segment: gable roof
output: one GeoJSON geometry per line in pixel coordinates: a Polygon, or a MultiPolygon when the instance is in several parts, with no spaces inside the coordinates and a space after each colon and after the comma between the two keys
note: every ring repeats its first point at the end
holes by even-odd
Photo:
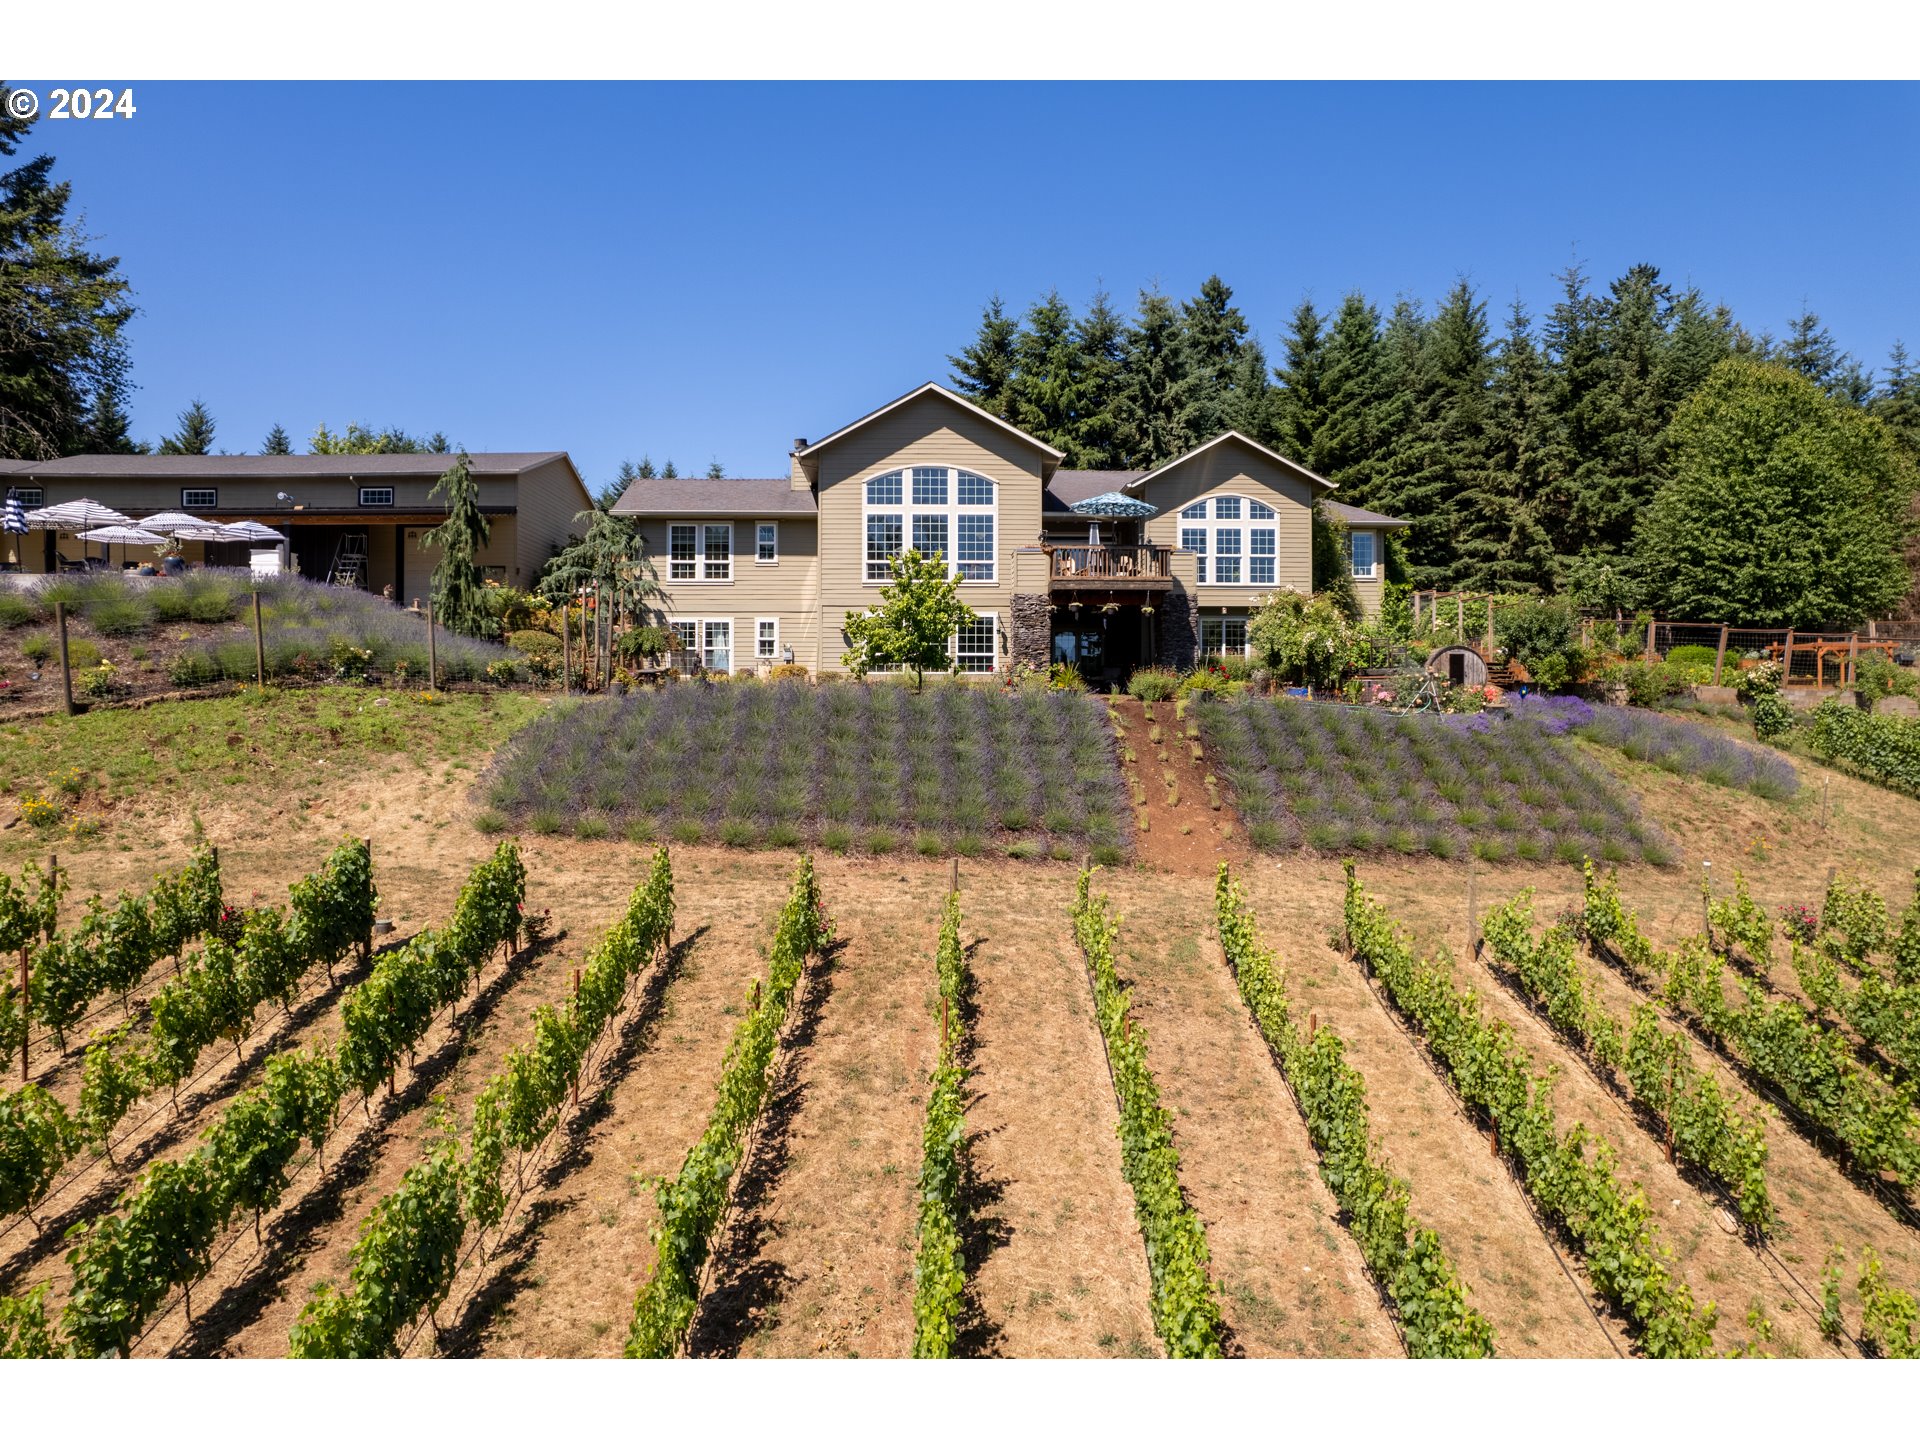
{"type": "Polygon", "coordinates": [[[909,402],[926,394],[934,394],[956,405],[1030,445],[1056,462],[1064,458],[1064,453],[935,382],[927,382],[888,403],[795,452],[798,458],[806,459],[909,402]]]}
{"type": "Polygon", "coordinates": [[[1322,500],[1322,507],[1350,526],[1357,525],[1380,529],[1407,528],[1413,522],[1329,500],[1322,500]]]}
{"type": "Polygon", "coordinates": [[[783,515],[816,515],[818,507],[811,489],[793,489],[789,478],[774,479],[636,479],[630,483],[612,507],[612,514],[627,516],[685,515],[692,516],[745,516],[773,518],[783,515]]]}
{"type": "Polygon", "coordinates": [[[1124,489],[1126,485],[1149,472],[1138,470],[1061,470],[1054,472],[1047,482],[1043,497],[1043,514],[1065,514],[1070,512],[1072,505],[1106,492],[1124,489]]]}
{"type": "MultiPolygon", "coordinates": [[[[190,480],[303,478],[338,479],[423,476],[439,477],[454,462],[455,454],[422,452],[405,454],[233,455],[177,456],[159,455],[85,454],[38,462],[0,462],[20,467],[6,472],[48,479],[190,480]]],[[[539,452],[485,452],[468,454],[471,470],[478,475],[519,474],[559,458],[571,463],[566,451],[539,452]]]]}
{"type": "Polygon", "coordinates": [[[1228,430],[1204,443],[1128,483],[1124,489],[1133,490],[1228,441],[1237,441],[1261,455],[1329,490],[1336,488],[1335,483],[1310,470],[1306,467],[1235,430],[1228,430]]]}

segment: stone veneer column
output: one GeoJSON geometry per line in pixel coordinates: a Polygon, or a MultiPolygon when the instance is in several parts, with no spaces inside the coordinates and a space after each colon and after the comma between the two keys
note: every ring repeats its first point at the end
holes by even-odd
{"type": "Polygon", "coordinates": [[[1015,594],[1010,601],[1009,658],[1014,663],[1024,662],[1043,668],[1050,664],[1052,619],[1047,595],[1015,594]]]}
{"type": "Polygon", "coordinates": [[[1199,606],[1196,600],[1179,590],[1164,595],[1156,607],[1156,664],[1183,670],[1191,669],[1195,665],[1199,647],[1199,606]]]}

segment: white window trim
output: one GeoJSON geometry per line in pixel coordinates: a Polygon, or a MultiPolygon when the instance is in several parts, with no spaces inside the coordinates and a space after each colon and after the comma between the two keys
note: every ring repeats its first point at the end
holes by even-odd
{"type": "Polygon", "coordinates": [[[371,486],[358,488],[358,506],[365,508],[392,508],[395,504],[395,492],[392,486],[371,486]],[[371,500],[367,497],[374,494],[384,494],[387,498],[383,500],[371,500]]]}
{"type": "Polygon", "coordinates": [[[755,545],[754,564],[759,565],[778,565],[780,549],[779,534],[779,521],[766,519],[754,521],[755,545]],[[770,526],[773,531],[773,555],[769,558],[762,558],[759,552],[759,533],[761,528],[770,526]]]}
{"type": "Polygon", "coordinates": [[[738,558],[732,521],[694,519],[671,521],[668,526],[667,555],[668,583],[675,585],[724,585],[734,583],[734,569],[738,558]],[[694,532],[694,547],[693,564],[696,573],[690,577],[674,576],[673,571],[674,558],[672,552],[673,531],[677,528],[691,528],[694,532]],[[706,550],[707,530],[721,528],[728,531],[728,547],[727,572],[724,577],[707,577],[706,570],[708,562],[706,550]]]}
{"type": "Polygon", "coordinates": [[[182,487],[180,494],[182,510],[219,509],[217,486],[196,486],[194,487],[182,487]],[[187,497],[191,495],[209,495],[212,499],[201,501],[189,501],[187,497]]]}
{"type": "Polygon", "coordinates": [[[706,626],[710,624],[726,624],[729,628],[729,649],[730,662],[728,673],[732,673],[740,667],[740,652],[736,644],[739,628],[736,617],[721,615],[703,615],[697,616],[673,615],[664,622],[669,629],[676,625],[690,625],[694,627],[694,652],[700,654],[703,668],[706,662],[706,626]]]}
{"type": "Polygon", "coordinates": [[[1205,532],[1207,548],[1202,563],[1206,576],[1195,583],[1207,588],[1242,589],[1252,588],[1264,590],[1278,587],[1281,540],[1280,507],[1258,497],[1236,492],[1216,492],[1189,502],[1174,513],[1176,539],[1184,550],[1186,542],[1179,532],[1198,529],[1205,532]],[[1240,532],[1240,547],[1235,557],[1240,561],[1242,579],[1223,582],[1214,579],[1219,555],[1216,532],[1223,529],[1240,532]],[[1269,528],[1274,531],[1274,580],[1251,580],[1253,530],[1269,528]],[[1242,516],[1236,519],[1221,520],[1213,517],[1216,501],[1223,498],[1238,499],[1242,506],[1242,516]],[[1249,518],[1248,511],[1255,502],[1276,512],[1271,520],[1249,518]],[[1190,519],[1183,512],[1195,503],[1208,506],[1208,519],[1190,519]]]}
{"type": "Polygon", "coordinates": [[[871,515],[897,515],[901,521],[901,553],[913,548],[913,524],[915,516],[943,516],[946,520],[949,575],[959,575],[959,519],[964,516],[991,516],[994,529],[993,555],[987,562],[967,561],[971,565],[986,564],[990,573],[983,577],[961,577],[961,587],[991,587],[998,584],[998,560],[1004,535],[998,502],[1003,486],[982,472],[962,466],[932,466],[904,463],[884,466],[858,478],[861,500],[860,546],[862,585],[877,589],[891,583],[891,577],[872,578],[867,571],[867,522],[871,515]],[[915,505],[912,495],[914,469],[944,469],[948,472],[945,505],[915,505]],[[869,505],[867,497],[868,481],[899,470],[902,498],[899,505],[869,505]],[[993,500],[990,505],[962,505],[959,501],[959,483],[962,472],[979,477],[992,487],[993,500]]]}
{"type": "Polygon", "coordinates": [[[1379,579],[1382,547],[1379,535],[1371,530],[1350,531],[1348,537],[1349,566],[1352,577],[1357,580],[1371,581],[1379,579]],[[1368,567],[1363,570],[1354,561],[1353,542],[1364,535],[1369,541],[1372,559],[1368,567]]]}
{"type": "Polygon", "coordinates": [[[1205,640],[1206,627],[1210,623],[1224,627],[1227,623],[1237,621],[1244,627],[1250,624],[1251,615],[1225,614],[1216,616],[1200,616],[1199,652],[1203,659],[1209,655],[1234,654],[1245,656],[1249,653],[1250,643],[1243,628],[1243,642],[1237,650],[1229,649],[1224,646],[1217,650],[1208,650],[1205,640]]]}
{"type": "MultiPolygon", "coordinates": [[[[1002,632],[998,612],[976,611],[976,621],[986,622],[991,628],[991,638],[989,651],[990,667],[984,671],[958,671],[961,675],[976,676],[988,676],[998,673],[1002,632]]],[[[958,646],[959,635],[957,629],[950,641],[948,649],[950,659],[957,664],[960,657],[958,646]]]]}
{"type": "Polygon", "coordinates": [[[774,663],[780,663],[781,655],[781,642],[779,617],[754,617],[754,660],[769,660],[774,663]],[[771,654],[766,655],[760,654],[760,627],[770,624],[773,628],[773,640],[771,654]]]}

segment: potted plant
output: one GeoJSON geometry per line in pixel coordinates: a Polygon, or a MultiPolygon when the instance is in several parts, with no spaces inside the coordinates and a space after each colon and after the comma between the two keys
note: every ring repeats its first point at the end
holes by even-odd
{"type": "Polygon", "coordinates": [[[170,535],[160,551],[160,565],[162,573],[172,577],[185,573],[186,565],[184,559],[182,542],[176,537],[170,535]]]}

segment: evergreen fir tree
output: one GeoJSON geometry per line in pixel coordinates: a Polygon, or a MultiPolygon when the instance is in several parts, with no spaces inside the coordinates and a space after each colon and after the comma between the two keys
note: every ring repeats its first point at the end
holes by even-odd
{"type": "Polygon", "coordinates": [[[710,462],[705,478],[709,480],[726,479],[726,473],[723,464],[716,458],[710,462]]]}
{"type": "Polygon", "coordinates": [[[675,479],[680,477],[673,461],[670,457],[665,463],[659,478],[666,479],[675,479]]]}
{"type": "Polygon", "coordinates": [[[269,432],[263,444],[262,455],[283,456],[292,454],[290,439],[283,426],[276,423],[269,432]]]}
{"type": "Polygon", "coordinates": [[[1718,363],[1733,351],[1732,318],[1723,306],[1709,313],[1698,290],[1690,287],[1676,296],[1672,304],[1667,355],[1667,390],[1676,406],[1694,392],[1718,363]]]}
{"type": "Polygon", "coordinates": [[[1330,427],[1327,375],[1330,341],[1323,318],[1310,299],[1302,300],[1293,313],[1284,342],[1284,362],[1274,373],[1279,384],[1273,397],[1277,448],[1283,453],[1330,479],[1335,478],[1322,468],[1322,437],[1330,427]]]}
{"type": "Polygon", "coordinates": [[[1014,342],[1015,368],[1008,390],[1005,418],[1034,437],[1065,451],[1072,447],[1075,418],[1074,407],[1081,390],[1081,358],[1072,311],[1056,289],[1029,308],[1025,321],[1014,342]]]}
{"type": "Polygon", "coordinates": [[[1087,312],[1075,323],[1074,342],[1079,352],[1076,366],[1077,390],[1071,407],[1073,418],[1067,463],[1076,468],[1123,468],[1120,410],[1125,358],[1123,318],[1112,308],[1107,292],[1098,289],[1087,312]]]}
{"type": "Polygon", "coordinates": [[[1341,485],[1363,491],[1381,452],[1390,444],[1387,363],[1379,312],[1360,292],[1348,294],[1335,314],[1326,342],[1323,369],[1323,418],[1306,453],[1288,450],[1287,437],[1282,433],[1280,448],[1321,475],[1341,485]]]}
{"type": "MultiPolygon", "coordinates": [[[[0,456],[47,460],[97,447],[101,433],[124,435],[124,425],[116,429],[108,412],[120,406],[118,393],[106,400],[102,391],[123,392],[127,365],[123,328],[135,313],[116,257],[103,256],[88,249],[89,238],[67,216],[71,186],[51,180],[53,156],[42,155],[0,174],[0,456]]],[[[0,83],[0,157],[15,156],[34,122],[14,118],[6,103],[15,92],[0,83]]]]}
{"type": "Polygon", "coordinates": [[[1462,515],[1458,582],[1467,589],[1534,594],[1551,585],[1555,567],[1551,542],[1536,513],[1539,496],[1549,489],[1551,470],[1561,452],[1553,440],[1546,369],[1533,336],[1530,317],[1517,297],[1493,367],[1489,404],[1490,443],[1485,481],[1476,498],[1478,509],[1462,515]]]}
{"type": "Polygon", "coordinates": [[[1116,407],[1123,467],[1150,470],[1190,448],[1176,412],[1186,385],[1187,349],[1182,343],[1180,317],[1169,297],[1157,290],[1142,290],[1136,318],[1124,335],[1123,385],[1116,407]]]}
{"type": "Polygon", "coordinates": [[[1461,584],[1463,563],[1459,548],[1465,532],[1483,523],[1490,480],[1489,391],[1492,369],[1484,303],[1463,279],[1454,286],[1426,330],[1424,375],[1415,420],[1400,459],[1398,479],[1406,498],[1397,514],[1414,522],[1401,536],[1415,586],[1461,584]]]}
{"type": "Polygon", "coordinates": [[[1231,302],[1232,290],[1215,274],[1204,282],[1198,296],[1182,305],[1180,343],[1185,356],[1184,384],[1178,395],[1177,426],[1187,438],[1187,448],[1211,438],[1227,428],[1234,380],[1240,366],[1242,346],[1247,342],[1248,322],[1231,302]]]}
{"type": "Polygon", "coordinates": [[[1258,340],[1251,337],[1244,341],[1230,381],[1223,409],[1223,417],[1228,427],[1258,442],[1272,446],[1277,438],[1275,407],[1276,389],[1270,384],[1267,354],[1258,340]]]}
{"type": "Polygon", "coordinates": [[[1802,311],[1790,323],[1788,336],[1773,359],[1832,393],[1836,393],[1836,387],[1845,366],[1852,358],[1843,354],[1827,328],[1822,324],[1818,315],[1803,305],[1802,311]]]}
{"type": "Polygon", "coordinates": [[[120,386],[116,383],[103,386],[94,394],[85,434],[85,448],[88,453],[107,454],[145,454],[148,447],[130,438],[130,419],[122,404],[120,386]]]}
{"type": "Polygon", "coordinates": [[[439,550],[430,585],[437,622],[456,634],[490,637],[497,627],[484,595],[482,577],[476,558],[489,540],[490,524],[480,507],[477,482],[473,479],[468,455],[462,450],[428,493],[446,496],[447,517],[440,525],[420,535],[420,548],[439,550]]]}
{"type": "Polygon", "coordinates": [[[437,454],[447,454],[451,452],[451,446],[448,437],[442,432],[437,431],[425,442],[424,449],[426,453],[437,454]]]}
{"type": "Polygon", "coordinates": [[[1908,354],[1902,342],[1895,340],[1889,355],[1887,377],[1870,401],[1869,410],[1884,423],[1910,456],[1920,461],[1920,372],[1911,367],[1908,354]]]}
{"type": "Polygon", "coordinates": [[[637,467],[630,461],[624,459],[617,468],[614,478],[601,487],[595,497],[595,508],[601,512],[609,511],[634,481],[645,478],[651,478],[651,464],[646,462],[637,467]]]}
{"type": "Polygon", "coordinates": [[[1555,433],[1565,452],[1553,469],[1554,481],[1537,511],[1560,556],[1578,555],[1601,546],[1589,526],[1591,509],[1582,492],[1602,443],[1596,418],[1597,396],[1605,382],[1605,358],[1600,329],[1600,304],[1588,288],[1584,268],[1576,262],[1558,275],[1563,295],[1548,313],[1541,335],[1551,378],[1549,400],[1555,433]]]}
{"type": "Polygon", "coordinates": [[[206,455],[210,453],[215,431],[213,418],[203,403],[197,399],[178,417],[178,429],[174,434],[163,438],[159,451],[162,455],[206,455]]]}
{"type": "Polygon", "coordinates": [[[948,355],[948,362],[953,367],[952,384],[956,391],[998,418],[1011,420],[1007,398],[1016,368],[1015,344],[1020,328],[1017,321],[1006,315],[1002,298],[996,293],[986,304],[975,340],[958,355],[948,355]]]}

